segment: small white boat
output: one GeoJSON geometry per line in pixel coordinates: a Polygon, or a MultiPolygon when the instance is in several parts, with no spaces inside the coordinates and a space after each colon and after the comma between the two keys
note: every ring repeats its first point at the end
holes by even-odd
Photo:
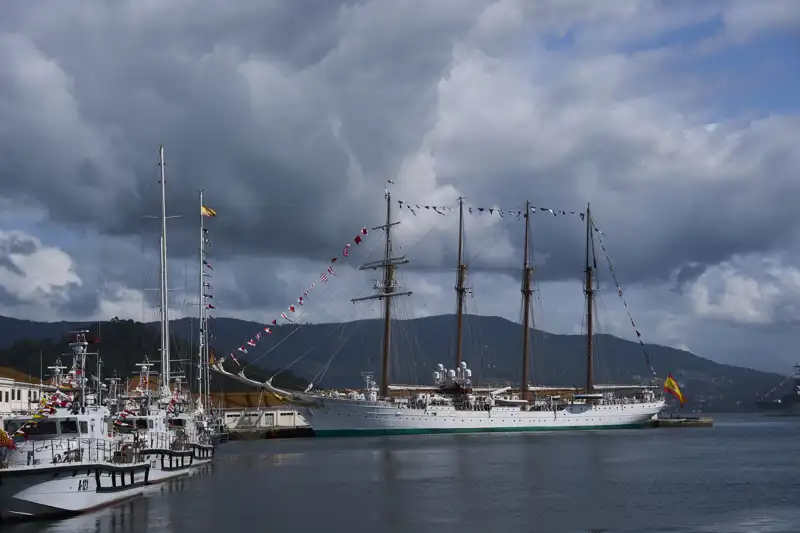
{"type": "Polygon", "coordinates": [[[182,476],[199,467],[212,461],[216,449],[208,439],[192,430],[192,424],[183,425],[186,420],[182,417],[169,419],[166,412],[160,411],[139,414],[126,409],[124,420],[125,427],[115,422],[115,430],[123,441],[132,447],[136,456],[150,465],[149,483],[156,483],[182,476]]]}
{"type": "MultiPolygon", "coordinates": [[[[69,433],[76,427],[101,429],[103,415],[100,411],[83,415],[65,416],[58,414],[39,424],[42,431],[35,435],[29,435],[28,440],[17,445],[16,449],[4,449],[0,456],[0,521],[15,518],[32,518],[68,516],[106,506],[140,495],[148,480],[151,464],[141,460],[134,462],[135,456],[112,439],[100,436],[90,430],[86,433],[69,433]]],[[[14,420],[6,420],[6,424],[14,424],[14,420]]]]}
{"type": "Polygon", "coordinates": [[[198,359],[199,390],[197,407],[192,410],[190,394],[184,394],[184,381],[182,372],[171,369],[170,347],[167,263],[166,200],[164,151],[163,146],[158,150],[161,170],[161,217],[162,227],[160,245],[161,322],[160,371],[155,373],[160,383],[158,394],[154,394],[150,387],[151,364],[147,359],[139,365],[139,382],[133,394],[126,394],[124,409],[120,411],[113,423],[114,431],[134,447],[136,453],[151,465],[150,479],[154,482],[162,481],[182,475],[212,460],[215,452],[201,398],[210,403],[208,311],[214,307],[206,303],[211,285],[205,281],[208,264],[205,258],[205,245],[210,243],[207,230],[203,226],[203,215],[210,212],[203,204],[203,192],[200,191],[200,208],[199,299],[200,337],[198,359]]]}
{"type": "Polygon", "coordinates": [[[87,404],[84,374],[86,350],[85,332],[77,332],[71,346],[75,355],[73,366],[64,383],[54,392],[43,396],[37,411],[31,415],[5,417],[2,422],[0,458],[0,520],[67,516],[103,507],[140,495],[149,481],[151,464],[135,454],[132,446],[113,436],[111,429],[111,413],[106,406],[87,404]]]}

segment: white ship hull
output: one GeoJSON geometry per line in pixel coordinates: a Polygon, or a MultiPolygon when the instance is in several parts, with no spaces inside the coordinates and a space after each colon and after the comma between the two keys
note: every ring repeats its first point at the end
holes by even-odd
{"type": "Polygon", "coordinates": [[[40,518],[53,518],[77,514],[112,505],[121,501],[141,495],[148,482],[148,465],[144,463],[121,465],[113,465],[101,463],[91,464],[84,463],[43,466],[17,467],[0,471],[0,521],[6,520],[40,518]]]}
{"type": "Polygon", "coordinates": [[[398,407],[386,402],[355,401],[347,399],[315,398],[317,406],[305,407],[305,415],[317,436],[351,436],[440,433],[507,432],[632,428],[643,427],[664,407],[664,400],[636,403],[614,403],[594,405],[582,404],[567,405],[563,409],[546,411],[528,411],[515,407],[494,406],[489,410],[463,410],[448,406],[429,406],[424,409],[398,407]]]}

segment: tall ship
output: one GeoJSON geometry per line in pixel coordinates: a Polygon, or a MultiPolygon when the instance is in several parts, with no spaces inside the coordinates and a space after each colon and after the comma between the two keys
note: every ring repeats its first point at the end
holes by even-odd
{"type": "Polygon", "coordinates": [[[584,293],[587,301],[586,384],[582,390],[565,391],[565,387],[530,386],[529,379],[532,279],[533,268],[530,259],[530,203],[525,206],[525,242],[521,292],[523,301],[521,380],[518,388],[472,386],[472,371],[462,357],[465,297],[469,291],[465,280],[467,267],[463,258],[464,198],[459,198],[459,237],[456,293],[457,297],[457,324],[455,360],[451,369],[440,363],[432,375],[432,384],[425,386],[395,385],[390,383],[392,304],[395,299],[413,294],[398,283],[395,274],[398,267],[409,262],[405,257],[395,257],[391,233],[398,222],[392,222],[392,199],[388,189],[385,193],[386,207],[386,223],[373,229],[384,231],[385,245],[382,260],[364,264],[359,270],[381,269],[383,278],[376,283],[374,295],[352,300],[378,300],[383,302],[383,334],[380,384],[376,383],[371,373],[363,373],[364,387],[361,391],[315,390],[311,384],[302,392],[285,390],[273,385],[272,378],[263,383],[248,379],[242,370],[236,374],[226,371],[220,363],[213,365],[216,371],[264,389],[286,402],[296,405],[318,436],[354,436],[433,433],[505,432],[526,431],[628,428],[643,427],[663,409],[665,402],[658,389],[650,385],[616,386],[595,385],[593,375],[593,320],[596,260],[594,245],[594,227],[588,206],[585,214],[586,230],[586,251],[584,293]]]}
{"type": "Polygon", "coordinates": [[[800,416],[800,363],[794,365],[794,371],[792,376],[780,384],[774,389],[757,402],[758,411],[768,416],[800,416]],[[782,387],[788,379],[793,380],[793,390],[785,394],[778,398],[768,399],[772,392],[782,387]]]}

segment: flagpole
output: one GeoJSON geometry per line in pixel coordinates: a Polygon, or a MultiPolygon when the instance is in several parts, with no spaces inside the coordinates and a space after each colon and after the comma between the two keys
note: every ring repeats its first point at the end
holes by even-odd
{"type": "Polygon", "coordinates": [[[204,365],[205,330],[206,326],[205,315],[204,280],[203,272],[204,250],[204,224],[203,203],[204,189],[199,190],[200,211],[199,215],[200,219],[200,237],[199,260],[199,270],[198,275],[199,279],[198,308],[199,327],[198,368],[198,396],[204,403],[204,382],[203,363],[204,365]]]}

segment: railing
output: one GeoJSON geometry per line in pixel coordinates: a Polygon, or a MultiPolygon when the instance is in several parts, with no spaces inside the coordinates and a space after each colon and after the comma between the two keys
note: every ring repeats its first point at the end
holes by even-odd
{"type": "Polygon", "coordinates": [[[138,453],[131,444],[118,440],[98,438],[55,438],[31,440],[17,443],[17,450],[5,450],[0,456],[0,468],[7,468],[23,466],[42,466],[64,464],[130,463],[138,460],[138,453]]]}
{"type": "Polygon", "coordinates": [[[133,441],[127,441],[133,443],[136,450],[149,449],[161,449],[177,451],[187,450],[191,449],[192,444],[210,444],[210,438],[204,435],[200,435],[193,438],[183,431],[173,433],[149,432],[139,434],[135,434],[133,441]]]}
{"type": "MultiPolygon", "coordinates": [[[[426,409],[430,407],[451,407],[458,411],[487,411],[497,407],[516,408],[521,410],[542,411],[549,411],[555,408],[564,409],[577,403],[569,400],[559,400],[547,401],[542,403],[518,405],[511,404],[503,405],[501,399],[496,402],[486,402],[487,397],[478,397],[475,402],[455,401],[449,398],[445,399],[441,398],[425,399],[409,398],[407,403],[398,403],[391,406],[398,409],[426,409]]],[[[585,403],[595,405],[632,405],[652,403],[659,400],[658,396],[651,397],[624,397],[602,398],[585,403]]],[[[583,401],[577,404],[583,405],[583,401]]]]}
{"type": "Polygon", "coordinates": [[[188,449],[188,437],[186,437],[185,433],[167,433],[149,432],[144,435],[143,439],[144,447],[152,449],[158,449],[179,450],[188,449]]]}

